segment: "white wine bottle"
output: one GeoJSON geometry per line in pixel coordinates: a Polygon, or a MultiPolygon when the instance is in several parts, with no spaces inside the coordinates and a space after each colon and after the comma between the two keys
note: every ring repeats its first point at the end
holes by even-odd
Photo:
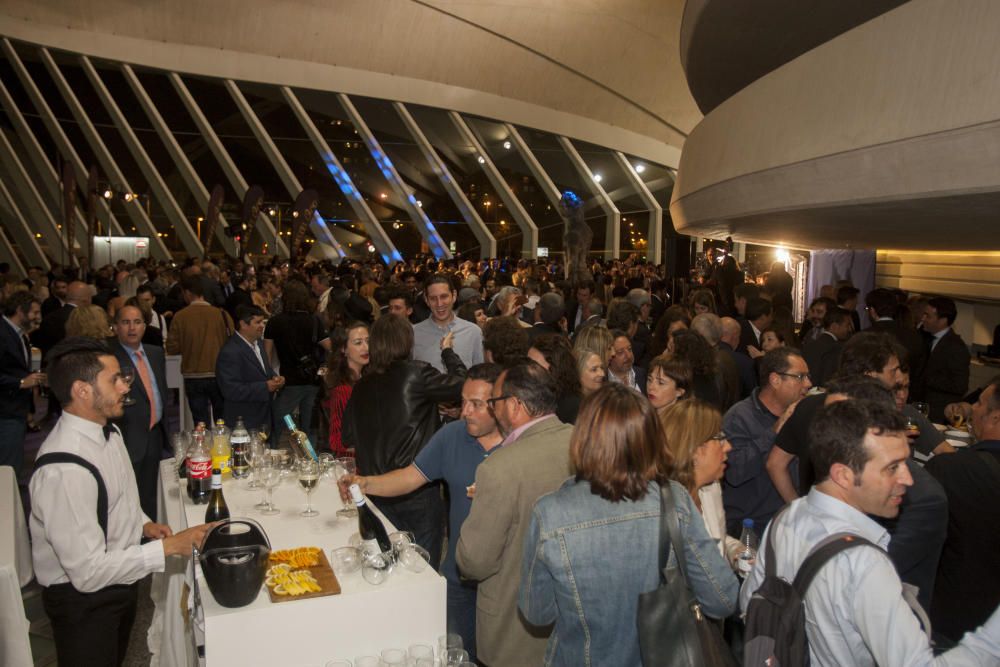
{"type": "Polygon", "coordinates": [[[350,494],[357,508],[358,514],[359,533],[362,539],[362,546],[365,553],[372,555],[384,552],[392,552],[392,547],[385,527],[368,505],[362,493],[358,484],[351,484],[350,489],[350,494]]]}
{"type": "Polygon", "coordinates": [[[215,468],[212,472],[211,492],[208,501],[205,518],[206,523],[229,519],[230,513],[222,491],[222,474],[220,468],[215,468]]]}

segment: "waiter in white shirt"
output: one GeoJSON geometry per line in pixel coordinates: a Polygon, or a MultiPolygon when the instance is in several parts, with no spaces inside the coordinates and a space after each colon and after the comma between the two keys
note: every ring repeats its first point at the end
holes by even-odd
{"type": "Polygon", "coordinates": [[[59,665],[118,666],[123,662],[136,609],[137,581],[150,573],[163,571],[166,556],[190,554],[193,545],[200,546],[210,525],[197,526],[174,535],[168,526],[155,523],[142,512],[133,471],[121,434],[108,421],[123,415],[122,402],[130,387],[121,379],[119,363],[102,342],[87,338],[68,338],[53,348],[48,355],[50,389],[63,406],[63,414],[41,447],[30,484],[32,555],[36,576],[43,589],[43,607],[51,621],[59,665]]]}

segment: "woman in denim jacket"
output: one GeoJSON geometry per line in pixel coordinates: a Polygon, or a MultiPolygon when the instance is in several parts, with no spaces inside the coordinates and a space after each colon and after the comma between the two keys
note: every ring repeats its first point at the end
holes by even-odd
{"type": "MultiPolygon", "coordinates": [[[[640,394],[612,382],[584,400],[571,441],[571,464],[578,473],[556,492],[542,497],[536,504],[524,546],[519,606],[527,622],[540,626],[555,624],[546,650],[545,665],[630,667],[641,665],[637,633],[637,607],[639,594],[655,589],[659,583],[657,546],[660,522],[659,482],[666,480],[672,463],[655,410],[640,394]]],[[[737,608],[738,581],[709,534],[687,491],[678,483],[669,481],[677,508],[690,586],[705,614],[721,619],[737,608]]]]}

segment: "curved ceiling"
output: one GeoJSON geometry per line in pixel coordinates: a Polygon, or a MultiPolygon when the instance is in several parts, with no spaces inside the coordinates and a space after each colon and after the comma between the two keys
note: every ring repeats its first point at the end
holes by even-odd
{"type": "Polygon", "coordinates": [[[637,0],[627,3],[593,0],[509,0],[491,3],[442,0],[365,0],[274,2],[263,0],[176,1],[137,3],[126,0],[7,0],[0,9],[0,33],[14,38],[119,61],[189,73],[350,93],[452,109],[497,118],[611,147],[675,167],[686,135],[702,117],[689,93],[678,55],[682,0],[637,0]]]}
{"type": "Polygon", "coordinates": [[[812,49],[857,26],[910,0],[769,0],[688,0],[685,7],[680,40],[681,59],[692,94],[702,112],[706,114],[754,81],[812,49]]]}

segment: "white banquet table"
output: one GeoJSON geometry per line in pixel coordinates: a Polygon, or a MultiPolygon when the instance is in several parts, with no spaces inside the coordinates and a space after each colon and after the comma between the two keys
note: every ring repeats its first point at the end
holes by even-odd
{"type": "Polygon", "coordinates": [[[0,523],[0,665],[7,667],[29,667],[33,664],[28,633],[29,625],[26,617],[21,594],[21,587],[27,585],[33,577],[33,572],[28,532],[15,474],[11,466],[0,466],[0,523]]]}
{"type": "MultiPolygon", "coordinates": [[[[446,581],[430,567],[418,574],[397,566],[388,581],[376,587],[366,582],[359,571],[338,577],[342,592],[337,595],[272,604],[264,588],[250,605],[232,610],[216,603],[203,579],[198,579],[205,616],[205,658],[210,667],[233,665],[321,665],[334,658],[352,659],[361,655],[377,655],[383,648],[403,648],[416,643],[433,645],[445,631],[446,581]]],[[[274,549],[316,546],[327,552],[346,545],[357,528],[357,519],[338,518],[336,512],[342,505],[335,483],[324,478],[314,491],[312,501],[321,514],[310,519],[299,515],[307,498],[293,475],[274,489],[274,503],[282,513],[266,517],[252,507],[262,498],[263,490],[247,488],[246,480],[227,480],[222,487],[232,518],[249,517],[261,524],[274,549]]],[[[189,625],[185,624],[186,576],[183,559],[176,559],[154,585],[155,613],[149,636],[150,649],[154,654],[153,665],[196,665],[189,625]]],[[[192,505],[181,480],[177,481],[173,458],[160,463],[160,517],[176,531],[203,522],[206,505],[192,505]]]]}

